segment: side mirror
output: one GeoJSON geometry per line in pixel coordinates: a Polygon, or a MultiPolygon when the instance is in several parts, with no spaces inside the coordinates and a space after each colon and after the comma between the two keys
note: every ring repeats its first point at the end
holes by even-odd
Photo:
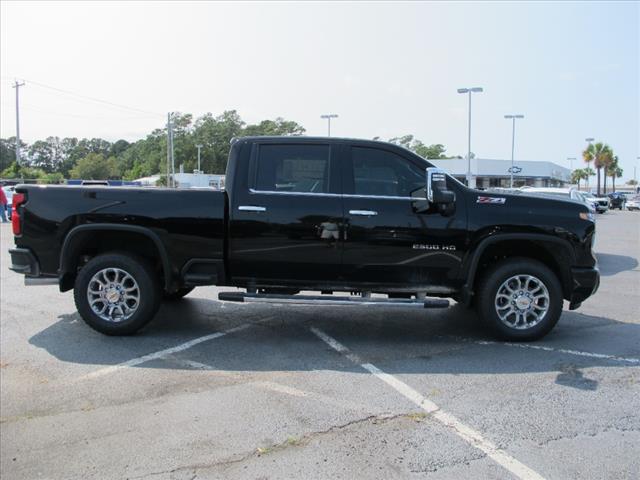
{"type": "Polygon", "coordinates": [[[444,170],[433,167],[426,168],[427,177],[426,188],[427,199],[430,204],[437,207],[441,214],[451,214],[456,198],[455,193],[447,189],[446,180],[446,174],[444,170]]]}

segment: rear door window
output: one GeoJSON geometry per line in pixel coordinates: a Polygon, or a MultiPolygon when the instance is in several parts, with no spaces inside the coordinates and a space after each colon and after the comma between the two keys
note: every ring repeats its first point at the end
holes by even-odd
{"type": "Polygon", "coordinates": [[[255,176],[254,189],[260,191],[285,192],[316,193],[327,193],[329,189],[330,167],[330,145],[268,145],[262,144],[259,148],[255,176]]]}

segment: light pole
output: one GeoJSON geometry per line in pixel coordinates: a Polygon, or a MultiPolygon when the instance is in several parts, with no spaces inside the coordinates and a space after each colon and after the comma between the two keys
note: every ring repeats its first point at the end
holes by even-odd
{"type": "Polygon", "coordinates": [[[328,137],[332,136],[331,135],[331,119],[334,118],[338,118],[338,115],[336,114],[323,114],[320,116],[322,119],[326,119],[328,122],[328,137]]]}
{"type": "MultiPolygon", "coordinates": [[[[587,164],[586,182],[586,186],[588,192],[589,190],[589,175],[590,165],[590,161],[588,161],[587,164]]],[[[595,139],[591,137],[589,137],[585,138],[585,140],[589,145],[590,146],[591,144],[595,139]]]]}
{"type": "Polygon", "coordinates": [[[198,166],[198,173],[201,173],[201,149],[203,145],[199,144],[197,145],[196,145],[198,152],[197,158],[198,166]]]}
{"type": "Polygon", "coordinates": [[[573,161],[578,160],[574,157],[567,157],[567,159],[570,163],[570,170],[573,171],[573,161]]]}
{"type": "Polygon", "coordinates": [[[512,146],[511,153],[510,184],[510,188],[514,188],[513,187],[514,151],[515,145],[515,127],[516,119],[523,119],[525,115],[519,114],[509,114],[504,116],[505,119],[512,119],[512,146]]]}
{"type": "Polygon", "coordinates": [[[483,88],[479,87],[473,87],[469,88],[460,88],[456,90],[460,94],[468,94],[468,153],[467,157],[468,161],[467,178],[467,186],[471,186],[471,180],[472,176],[471,171],[471,118],[471,94],[483,92],[483,88]]]}

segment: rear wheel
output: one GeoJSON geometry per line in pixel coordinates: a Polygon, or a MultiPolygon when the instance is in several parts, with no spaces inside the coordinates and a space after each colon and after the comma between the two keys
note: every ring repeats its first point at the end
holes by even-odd
{"type": "Polygon", "coordinates": [[[135,333],[153,318],[160,304],[160,290],[157,276],[151,267],[144,259],[120,253],[108,253],[92,258],[78,273],[74,288],[74,298],[77,309],[84,321],[95,330],[108,335],[129,335],[135,333]]]}
{"type": "Polygon", "coordinates": [[[486,274],[479,284],[477,306],[480,317],[496,336],[502,339],[512,341],[529,341],[539,339],[548,333],[556,324],[562,312],[563,295],[560,283],[556,275],[545,265],[537,261],[524,258],[515,258],[505,260],[498,264],[486,274]]]}

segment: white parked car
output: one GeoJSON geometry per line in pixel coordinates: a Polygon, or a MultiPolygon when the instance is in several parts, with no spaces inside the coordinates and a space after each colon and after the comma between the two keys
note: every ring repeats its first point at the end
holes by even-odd
{"type": "Polygon", "coordinates": [[[598,213],[604,213],[609,210],[610,206],[610,199],[605,196],[597,196],[589,192],[581,192],[587,199],[595,203],[598,213]]]}
{"type": "Polygon", "coordinates": [[[574,200],[586,204],[592,213],[595,213],[596,206],[595,202],[585,198],[584,193],[579,191],[574,188],[546,187],[533,187],[525,186],[520,189],[524,194],[546,195],[574,200]]]}
{"type": "Polygon", "coordinates": [[[636,210],[640,210],[640,196],[636,196],[631,198],[626,201],[626,206],[627,210],[631,211],[636,210]]]}

